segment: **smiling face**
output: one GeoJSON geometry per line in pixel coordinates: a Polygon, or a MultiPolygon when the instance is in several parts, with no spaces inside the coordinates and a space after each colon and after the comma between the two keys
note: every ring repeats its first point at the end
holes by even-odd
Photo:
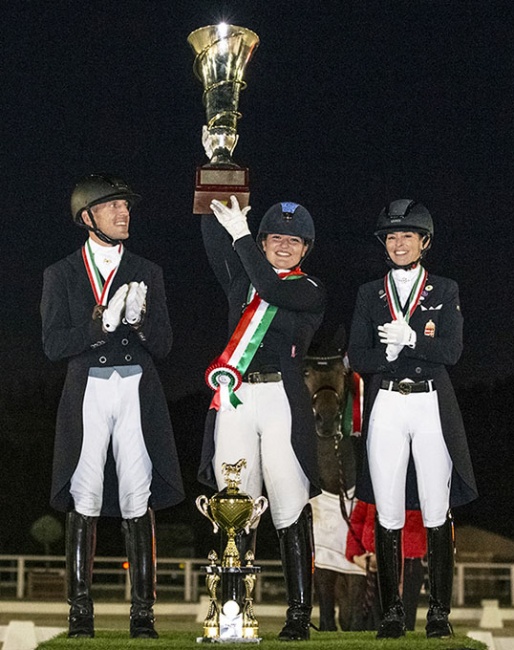
{"type": "Polygon", "coordinates": [[[388,255],[394,264],[401,266],[406,266],[418,261],[421,256],[422,251],[427,247],[428,241],[423,242],[423,237],[420,233],[407,231],[407,232],[400,231],[396,232],[388,232],[385,238],[385,245],[388,255]]]}
{"type": "MultiPolygon", "coordinates": [[[[97,228],[103,233],[113,240],[126,240],[129,236],[129,228],[130,218],[129,203],[123,199],[118,199],[96,205],[91,208],[97,228]]],[[[93,225],[87,211],[83,211],[82,216],[84,223],[88,226],[92,227],[93,225]]],[[[99,244],[104,246],[108,245],[97,237],[95,233],[91,231],[90,235],[93,240],[99,244]]]]}
{"type": "Polygon", "coordinates": [[[267,259],[275,269],[292,269],[299,265],[308,248],[304,241],[301,237],[278,234],[268,234],[262,241],[262,247],[267,259]]]}

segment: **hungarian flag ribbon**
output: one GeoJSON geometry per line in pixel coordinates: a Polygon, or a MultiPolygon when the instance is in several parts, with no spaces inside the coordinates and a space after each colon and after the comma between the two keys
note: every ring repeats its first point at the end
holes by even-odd
{"type": "Polygon", "coordinates": [[[402,308],[391,270],[385,277],[384,282],[385,290],[390,311],[393,320],[397,320],[403,317],[407,324],[418,305],[427,280],[428,273],[420,264],[417,276],[405,306],[402,308]]]}
{"type": "MultiPolygon", "coordinates": [[[[249,366],[273,319],[278,311],[278,307],[267,303],[256,292],[245,310],[228,343],[221,355],[210,364],[205,373],[205,381],[210,388],[216,392],[209,407],[217,410],[233,410],[242,403],[236,393],[242,382],[242,377],[249,366]]],[[[277,274],[283,279],[299,279],[304,273],[297,268],[286,273],[277,274]]]]}
{"type": "MultiPolygon", "coordinates": [[[[107,303],[107,297],[118,267],[113,268],[104,282],[102,277],[95,263],[93,254],[88,238],[82,249],[82,255],[86,270],[97,305],[101,305],[105,306],[107,303]]],[[[122,248],[122,244],[120,244],[120,252],[122,248]]]]}

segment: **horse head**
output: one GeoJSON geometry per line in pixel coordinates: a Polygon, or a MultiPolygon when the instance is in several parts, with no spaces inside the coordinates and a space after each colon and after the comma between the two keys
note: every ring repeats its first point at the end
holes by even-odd
{"type": "Polygon", "coordinates": [[[345,425],[345,416],[349,396],[353,390],[352,371],[346,364],[341,353],[331,356],[306,356],[304,368],[304,379],[310,394],[318,439],[318,463],[322,490],[336,494],[345,493],[355,485],[356,475],[356,456],[351,433],[345,425]]]}

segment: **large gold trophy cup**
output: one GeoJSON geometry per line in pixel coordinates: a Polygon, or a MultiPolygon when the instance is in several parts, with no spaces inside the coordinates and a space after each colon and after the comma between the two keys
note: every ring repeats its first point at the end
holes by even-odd
{"type": "Polygon", "coordinates": [[[226,202],[231,194],[236,195],[242,208],[249,203],[248,169],[237,165],[231,157],[237,142],[237,122],[242,114],[238,111],[240,91],[245,88],[244,74],[247,65],[259,43],[259,37],[252,31],[246,28],[223,24],[203,27],[192,32],[187,39],[195,54],[194,71],[204,88],[203,101],[206,112],[207,124],[203,139],[210,162],[197,169],[193,213],[198,214],[210,213],[210,203],[213,198],[226,202]]]}
{"type": "Polygon", "coordinates": [[[241,559],[236,543],[236,535],[244,531],[248,534],[250,528],[268,507],[268,501],[263,495],[255,500],[249,495],[239,491],[241,470],[246,466],[246,460],[242,459],[233,465],[223,464],[222,469],[227,486],[209,499],[204,495],[197,498],[196,504],[201,513],[212,522],[215,534],[220,529],[224,531],[228,539],[219,565],[216,551],[209,552],[210,565],[205,568],[207,574],[206,584],[210,600],[208,613],[203,625],[203,637],[199,637],[198,641],[230,641],[239,640],[259,642],[258,623],[253,612],[253,593],[257,574],[261,569],[253,564],[254,558],[253,552],[249,551],[241,559]],[[221,581],[222,602],[220,607],[216,589],[221,581]],[[242,566],[242,559],[246,564],[242,566]]]}

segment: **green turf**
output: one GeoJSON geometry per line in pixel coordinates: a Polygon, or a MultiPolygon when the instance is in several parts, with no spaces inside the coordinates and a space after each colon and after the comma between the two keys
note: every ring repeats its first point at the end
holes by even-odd
{"type": "Polygon", "coordinates": [[[322,633],[312,632],[310,642],[279,642],[274,634],[264,634],[260,644],[237,643],[226,644],[212,643],[199,644],[196,640],[198,634],[193,632],[163,632],[158,640],[146,640],[129,639],[128,632],[106,631],[97,631],[95,639],[68,639],[65,634],[39,645],[38,650],[119,650],[127,648],[134,650],[155,650],[159,649],[174,650],[218,648],[222,645],[226,648],[240,648],[244,647],[248,650],[263,646],[268,650],[284,650],[299,647],[305,650],[312,648],[323,648],[323,650],[368,650],[373,648],[380,650],[487,650],[487,645],[464,636],[443,640],[439,639],[427,640],[422,632],[409,632],[404,638],[397,640],[389,639],[376,641],[374,632],[351,633],[347,632],[326,632],[322,633]]]}

